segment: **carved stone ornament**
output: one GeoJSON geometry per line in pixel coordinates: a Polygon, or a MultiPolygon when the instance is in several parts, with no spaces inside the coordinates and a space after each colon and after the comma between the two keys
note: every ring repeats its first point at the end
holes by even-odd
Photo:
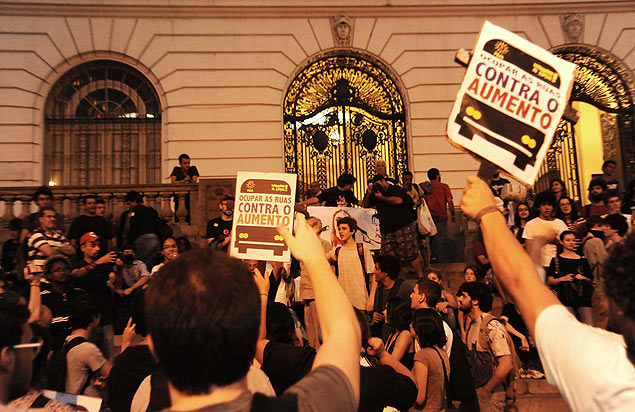
{"type": "Polygon", "coordinates": [[[331,19],[331,25],[334,42],[335,47],[351,47],[352,43],[354,27],[354,20],[342,14],[341,14],[336,17],[331,19]]]}
{"type": "Polygon", "coordinates": [[[579,14],[575,13],[569,13],[561,16],[561,26],[566,39],[566,43],[583,43],[584,34],[584,15],[579,14]]]}

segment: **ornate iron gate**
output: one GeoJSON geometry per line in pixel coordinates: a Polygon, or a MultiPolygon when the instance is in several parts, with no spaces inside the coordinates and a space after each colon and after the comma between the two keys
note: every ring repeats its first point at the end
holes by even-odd
{"type": "Polygon", "coordinates": [[[298,190],[303,194],[312,181],[318,181],[323,188],[335,185],[337,177],[344,172],[353,174],[358,180],[354,190],[360,199],[366,189],[367,181],[374,173],[375,161],[381,158],[386,161],[388,174],[398,178],[407,168],[407,146],[404,104],[395,82],[377,65],[358,55],[324,57],[308,65],[291,83],[284,101],[284,143],[286,172],[298,174],[298,190]]]}
{"type": "MultiPolygon", "coordinates": [[[[584,46],[565,46],[554,49],[553,53],[566,60],[575,63],[578,67],[570,101],[579,101],[591,104],[600,110],[604,158],[615,160],[618,164],[618,169],[624,172],[624,179],[627,181],[635,176],[635,141],[633,121],[635,92],[635,83],[625,68],[610,55],[584,46]]],[[[575,141],[576,137],[572,123],[565,120],[561,120],[552,146],[547,153],[546,161],[542,166],[535,187],[536,191],[546,190],[552,178],[559,177],[564,181],[571,196],[575,201],[579,202],[581,193],[585,193],[584,188],[579,188],[578,164],[575,141]]]]}

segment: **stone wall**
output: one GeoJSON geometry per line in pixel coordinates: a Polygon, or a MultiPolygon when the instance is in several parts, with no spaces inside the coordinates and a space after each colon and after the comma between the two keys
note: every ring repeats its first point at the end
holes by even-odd
{"type": "Polygon", "coordinates": [[[351,32],[345,44],[384,62],[392,71],[408,104],[409,168],[415,172],[415,181],[427,180],[424,172],[431,167],[438,167],[458,199],[467,175],[476,171],[479,163],[447,143],[444,132],[447,117],[464,70],[452,61],[457,48],[470,48],[486,18],[548,49],[574,40],[610,52],[632,72],[635,62],[635,1],[559,1],[533,6],[531,2],[507,1],[476,2],[472,1],[389,2],[369,1],[306,1],[301,7],[290,1],[243,1],[239,7],[228,1],[210,2],[188,0],[184,2],[124,0],[115,2],[46,0],[33,2],[3,2],[0,14],[0,186],[38,185],[42,179],[43,107],[51,87],[67,70],[82,62],[103,58],[126,62],[144,73],[155,86],[162,105],[162,178],[166,182],[180,152],[189,153],[203,177],[232,177],[238,170],[283,171],[282,102],[288,85],[307,60],[335,47],[338,39],[333,29],[334,17],[342,13],[350,18],[351,32]],[[568,12],[580,13],[584,23],[578,39],[568,38],[562,27],[561,17],[568,12]]]}

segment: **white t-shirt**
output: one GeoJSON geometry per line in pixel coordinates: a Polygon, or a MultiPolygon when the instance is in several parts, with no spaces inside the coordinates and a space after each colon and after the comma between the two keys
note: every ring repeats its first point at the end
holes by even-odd
{"type": "MultiPolygon", "coordinates": [[[[561,233],[561,232],[568,229],[567,225],[560,219],[556,219],[548,221],[539,217],[533,219],[526,223],[523,233],[523,239],[534,239],[536,231],[540,225],[546,225],[552,228],[558,237],[561,233]]],[[[547,267],[550,265],[551,261],[557,254],[557,245],[550,243],[543,245],[542,252],[542,266],[547,267]]]]}
{"type": "Polygon", "coordinates": [[[548,381],[557,386],[573,411],[593,412],[598,411],[633,411],[635,407],[635,366],[629,361],[623,341],[616,339],[619,335],[610,336],[606,332],[581,323],[562,305],[553,305],[543,310],[538,317],[535,330],[537,347],[548,381]]]}

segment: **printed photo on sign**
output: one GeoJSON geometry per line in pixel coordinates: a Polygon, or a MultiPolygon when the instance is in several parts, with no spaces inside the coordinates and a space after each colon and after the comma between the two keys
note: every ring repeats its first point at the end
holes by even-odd
{"type": "Polygon", "coordinates": [[[292,229],[296,181],[297,175],[273,173],[238,172],[237,177],[235,202],[230,253],[235,258],[290,262],[290,253],[286,244],[277,229],[278,224],[292,229]]]}
{"type": "Polygon", "coordinates": [[[379,227],[379,223],[375,209],[340,207],[333,207],[311,206],[306,209],[310,216],[319,218],[322,222],[323,230],[319,236],[332,244],[333,248],[343,244],[337,232],[337,220],[343,217],[352,217],[357,221],[358,229],[355,235],[355,239],[356,243],[366,243],[370,250],[378,250],[381,246],[381,237],[379,227]]]}
{"type": "Polygon", "coordinates": [[[575,75],[575,65],[563,60],[534,44],[504,29],[485,21],[448,121],[447,134],[452,143],[478,155],[495,164],[526,184],[533,184],[540,168],[566,106],[575,75]]]}

